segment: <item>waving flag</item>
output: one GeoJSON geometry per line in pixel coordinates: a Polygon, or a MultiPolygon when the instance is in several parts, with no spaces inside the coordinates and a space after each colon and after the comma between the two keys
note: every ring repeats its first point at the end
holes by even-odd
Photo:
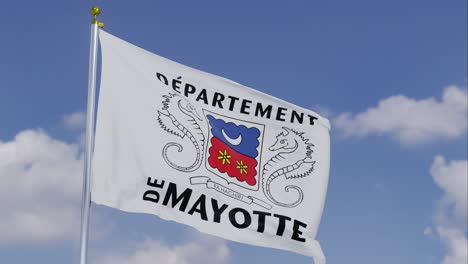
{"type": "Polygon", "coordinates": [[[329,121],[316,113],[223,78],[199,71],[158,56],[101,31],[102,68],[91,184],[91,199],[96,203],[131,212],[147,213],[194,227],[203,232],[231,240],[254,245],[287,250],[314,257],[317,263],[324,263],[325,259],[316,237],[323,209],[328,181],[330,148],[329,121]]]}

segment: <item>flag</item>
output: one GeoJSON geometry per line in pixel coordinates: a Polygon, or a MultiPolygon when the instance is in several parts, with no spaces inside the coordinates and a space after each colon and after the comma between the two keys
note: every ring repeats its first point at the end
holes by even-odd
{"type": "Polygon", "coordinates": [[[316,237],[324,205],[329,173],[330,145],[330,122],[316,113],[229,80],[179,64],[144,50],[101,30],[102,69],[98,105],[94,151],[92,164],[91,197],[93,202],[129,212],[153,214],[162,218],[191,226],[203,232],[241,243],[286,250],[313,257],[316,263],[325,263],[325,258],[316,237]]]}

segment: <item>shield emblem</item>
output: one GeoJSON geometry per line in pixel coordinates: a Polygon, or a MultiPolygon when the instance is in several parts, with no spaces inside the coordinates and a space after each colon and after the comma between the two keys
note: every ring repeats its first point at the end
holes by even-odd
{"type": "Polygon", "coordinates": [[[231,184],[235,184],[241,187],[253,190],[259,190],[260,168],[260,161],[263,139],[264,125],[236,119],[205,111],[209,127],[209,132],[206,158],[207,156],[206,165],[207,169],[231,184]]]}

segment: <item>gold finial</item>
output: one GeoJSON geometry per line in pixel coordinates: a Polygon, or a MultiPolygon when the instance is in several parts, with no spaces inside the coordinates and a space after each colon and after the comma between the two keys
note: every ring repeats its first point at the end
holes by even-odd
{"type": "Polygon", "coordinates": [[[104,27],[104,23],[100,21],[97,20],[97,16],[100,15],[101,11],[99,7],[95,6],[91,8],[90,13],[91,13],[93,17],[92,24],[97,24],[99,28],[103,28],[104,27]]]}
{"type": "Polygon", "coordinates": [[[96,6],[92,7],[90,11],[94,18],[96,18],[100,13],[100,8],[96,6]]]}

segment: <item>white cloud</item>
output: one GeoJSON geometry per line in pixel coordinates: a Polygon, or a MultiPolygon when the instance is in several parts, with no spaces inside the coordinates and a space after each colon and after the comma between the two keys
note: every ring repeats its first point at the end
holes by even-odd
{"type": "Polygon", "coordinates": [[[387,134],[395,137],[402,142],[411,144],[427,142],[443,138],[450,139],[465,135],[467,128],[467,117],[468,105],[467,90],[454,86],[449,86],[444,89],[441,101],[434,98],[428,98],[419,100],[400,95],[392,96],[388,98],[381,100],[376,107],[369,108],[363,112],[355,114],[349,113],[340,114],[334,121],[334,126],[341,130],[347,136],[353,136],[360,137],[372,134],[387,134]]]}
{"type": "Polygon", "coordinates": [[[437,235],[447,248],[448,252],[444,258],[443,264],[464,264],[468,263],[468,250],[467,229],[468,191],[468,160],[453,161],[447,162],[443,156],[436,156],[430,170],[432,177],[437,185],[443,190],[443,195],[439,202],[434,215],[434,224],[437,235]]]}
{"type": "Polygon", "coordinates": [[[195,240],[181,245],[170,246],[158,240],[148,240],[136,246],[134,251],[128,254],[117,253],[112,253],[106,256],[98,258],[94,263],[105,264],[151,264],[155,263],[174,264],[220,264],[229,263],[229,258],[230,252],[225,242],[219,239],[205,239],[202,241],[195,240]]]}
{"type": "Polygon", "coordinates": [[[446,244],[448,251],[441,264],[464,264],[468,263],[468,244],[467,237],[465,232],[458,228],[447,228],[441,226],[437,228],[437,232],[441,240],[446,244]]]}
{"type": "Polygon", "coordinates": [[[430,227],[426,227],[423,232],[424,234],[425,235],[431,237],[433,234],[433,232],[431,228],[430,227]]]}
{"type": "Polygon", "coordinates": [[[80,206],[79,202],[81,197],[82,162],[77,145],[68,143],[51,138],[42,130],[26,130],[17,134],[13,140],[6,142],[0,142],[0,202],[0,211],[2,212],[0,224],[0,243],[9,243],[23,241],[41,241],[67,239],[77,236],[80,224],[80,206]]]}
{"type": "Polygon", "coordinates": [[[452,213],[455,220],[456,219],[463,220],[463,223],[466,223],[467,217],[468,199],[467,195],[468,177],[467,175],[468,171],[468,160],[453,161],[447,162],[443,156],[436,156],[431,167],[431,175],[436,183],[444,192],[444,197],[442,200],[442,205],[453,207],[452,213]]]}
{"type": "Polygon", "coordinates": [[[81,130],[85,128],[86,122],[86,113],[82,112],[73,112],[75,113],[68,114],[63,117],[63,122],[65,125],[67,127],[71,129],[81,130]]]}
{"type": "MultiPolygon", "coordinates": [[[[0,244],[23,245],[30,243],[41,243],[53,241],[78,241],[80,227],[82,174],[83,168],[82,153],[78,145],[51,138],[47,133],[41,130],[26,130],[20,132],[10,141],[4,142],[0,141],[0,209],[1,213],[0,222],[0,244]]],[[[153,264],[157,260],[167,264],[221,264],[228,263],[230,252],[224,240],[199,235],[194,238],[188,239],[189,242],[179,245],[169,245],[159,240],[148,240],[132,247],[127,247],[123,250],[112,250],[112,242],[109,250],[110,254],[99,257],[95,263],[104,264],[153,264]]],[[[93,217],[93,224],[91,228],[95,228],[90,239],[103,239],[113,224],[109,219],[103,219],[99,212],[94,212],[93,217]]]]}

